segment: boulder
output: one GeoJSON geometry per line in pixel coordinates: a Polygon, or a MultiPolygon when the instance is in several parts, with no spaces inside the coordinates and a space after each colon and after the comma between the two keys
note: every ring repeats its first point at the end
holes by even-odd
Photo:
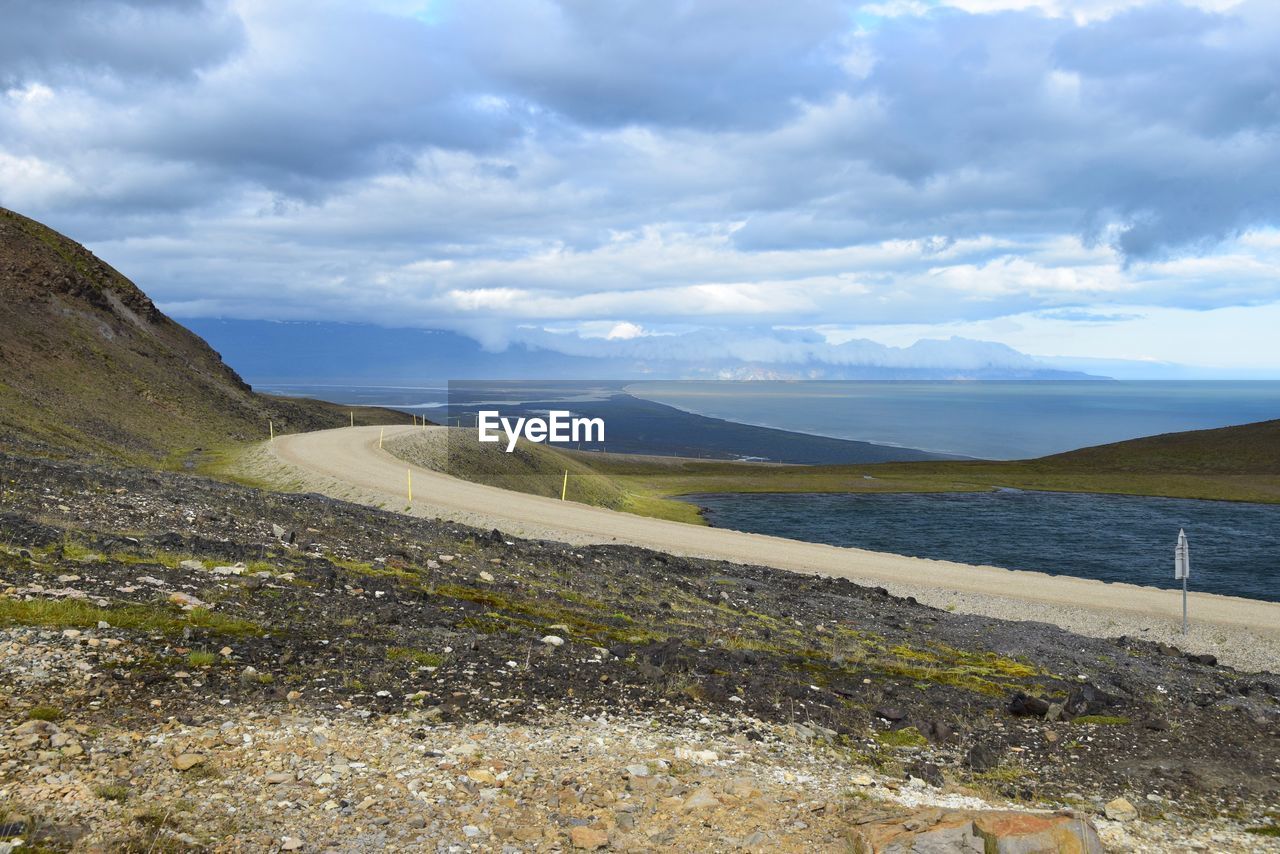
{"type": "Polygon", "coordinates": [[[186,771],[204,763],[206,758],[203,755],[191,753],[183,753],[173,758],[172,763],[174,768],[179,771],[186,771]]]}
{"type": "Polygon", "coordinates": [[[992,810],[950,810],[928,808],[905,814],[871,814],[857,820],[857,825],[849,834],[852,850],[857,854],[1046,854],[1101,854],[1104,850],[1095,828],[1086,818],[1075,815],[992,810]]]}
{"type": "Polygon", "coordinates": [[[1104,812],[1107,818],[1114,821],[1125,822],[1136,820],[1138,816],[1136,808],[1126,799],[1122,797],[1117,797],[1105,805],[1104,812]]]}
{"type": "Polygon", "coordinates": [[[1073,687],[1064,706],[1065,712],[1072,717],[1101,714],[1109,707],[1117,704],[1117,698],[1088,683],[1073,687]]]}
{"type": "Polygon", "coordinates": [[[1011,699],[1007,710],[1015,716],[1038,717],[1043,717],[1050,711],[1050,705],[1046,700],[1018,692],[1011,699]]]}
{"type": "Polygon", "coordinates": [[[608,835],[602,830],[588,826],[575,826],[570,831],[570,839],[574,849],[587,850],[595,850],[606,847],[608,843],[608,835]]]}
{"type": "Polygon", "coordinates": [[[972,770],[979,773],[991,770],[999,766],[1002,757],[1000,751],[994,747],[983,745],[976,745],[971,748],[966,757],[966,765],[972,770]]]}

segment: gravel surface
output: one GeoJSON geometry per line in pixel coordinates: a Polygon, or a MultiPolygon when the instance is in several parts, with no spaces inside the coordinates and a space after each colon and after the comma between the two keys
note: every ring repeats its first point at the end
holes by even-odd
{"type": "Polygon", "coordinates": [[[281,494],[169,472],[108,468],[0,454],[0,759],[0,850],[17,836],[50,851],[271,850],[548,850],[605,846],[625,850],[840,850],[863,820],[927,826],[954,811],[989,805],[1056,811],[1074,825],[1090,819],[1111,851],[1264,850],[1280,828],[1280,677],[1233,670],[1205,656],[1134,638],[1098,640],[1048,625],[948,612],[841,578],[801,576],[771,568],[686,558],[624,545],[572,546],[373,509],[312,494],[281,494]]]}

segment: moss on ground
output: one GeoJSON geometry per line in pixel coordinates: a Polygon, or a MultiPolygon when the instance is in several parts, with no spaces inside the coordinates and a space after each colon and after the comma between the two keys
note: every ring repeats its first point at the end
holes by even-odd
{"type": "Polygon", "coordinates": [[[215,634],[234,637],[263,635],[264,630],[252,622],[202,609],[180,612],[168,607],[131,604],[103,608],[78,600],[26,600],[0,599],[0,625],[41,626],[51,628],[93,628],[103,621],[115,628],[170,635],[180,634],[184,629],[202,629],[215,634]]]}
{"type": "Polygon", "coordinates": [[[876,731],[873,736],[880,745],[893,748],[923,747],[928,744],[928,739],[913,726],[909,726],[898,730],[876,731]]]}

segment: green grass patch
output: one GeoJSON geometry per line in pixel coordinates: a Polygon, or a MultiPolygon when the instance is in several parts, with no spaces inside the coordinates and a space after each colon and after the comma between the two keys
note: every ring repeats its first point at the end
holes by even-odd
{"type": "Polygon", "coordinates": [[[1028,680],[1043,674],[1031,665],[991,652],[973,652],[957,649],[941,644],[933,644],[929,648],[921,649],[903,645],[896,645],[869,660],[868,666],[885,673],[923,683],[943,684],[990,696],[1003,696],[1014,686],[1027,690],[1035,688],[1024,683],[1028,680]]]}
{"type": "Polygon", "coordinates": [[[927,739],[913,725],[897,730],[877,731],[873,734],[877,742],[886,747],[897,748],[922,747],[928,744],[927,739]]]}
{"type": "Polygon", "coordinates": [[[1280,825],[1273,824],[1258,826],[1246,828],[1244,832],[1254,835],[1265,837],[1280,838],[1280,825]]]}
{"type": "Polygon", "coordinates": [[[411,662],[419,666],[432,667],[438,667],[443,663],[444,659],[442,655],[432,652],[397,646],[387,648],[387,656],[390,660],[411,662]]]}
{"type": "Polygon", "coordinates": [[[95,789],[95,794],[102,799],[120,802],[127,800],[131,792],[130,788],[126,785],[118,784],[110,784],[100,786],[95,789]]]}
{"type": "Polygon", "coordinates": [[[190,667],[206,667],[216,664],[219,659],[218,655],[212,652],[206,651],[191,651],[187,657],[187,662],[190,667]]]}
{"type": "Polygon", "coordinates": [[[1095,715],[1086,715],[1071,719],[1071,723],[1076,724],[1083,724],[1103,726],[1119,726],[1128,725],[1130,721],[1129,717],[1119,716],[1095,715]]]}
{"type": "Polygon", "coordinates": [[[28,720],[55,721],[58,720],[63,716],[61,710],[55,707],[45,705],[41,705],[32,708],[28,711],[27,716],[28,720]]]}
{"type": "Polygon", "coordinates": [[[78,600],[25,600],[1,599],[0,604],[0,625],[41,626],[51,628],[94,628],[100,622],[106,622],[115,628],[170,635],[181,633],[184,628],[202,629],[215,634],[237,637],[262,635],[265,630],[252,622],[202,609],[182,612],[166,607],[132,604],[103,608],[78,600]]]}

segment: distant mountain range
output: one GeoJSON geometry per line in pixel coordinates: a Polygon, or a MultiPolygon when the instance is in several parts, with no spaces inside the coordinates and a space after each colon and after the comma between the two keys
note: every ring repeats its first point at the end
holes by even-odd
{"type": "Polygon", "coordinates": [[[415,328],[387,328],[363,324],[186,318],[181,321],[206,340],[245,376],[258,383],[408,381],[417,382],[459,379],[529,379],[932,380],[1075,380],[1104,378],[1081,372],[1054,368],[1002,344],[962,339],[926,340],[902,349],[860,339],[833,346],[811,333],[789,331],[692,333],[613,340],[524,330],[496,352],[457,332],[415,328]]]}

